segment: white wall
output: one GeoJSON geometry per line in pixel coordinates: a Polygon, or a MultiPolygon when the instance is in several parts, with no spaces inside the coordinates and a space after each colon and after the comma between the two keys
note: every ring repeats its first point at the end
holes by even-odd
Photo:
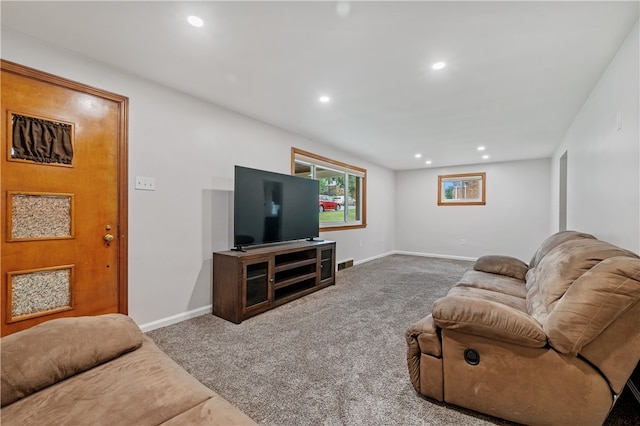
{"type": "Polygon", "coordinates": [[[568,152],[567,200],[567,228],[591,233],[597,237],[638,253],[640,249],[640,179],[639,94],[639,23],[634,27],[576,117],[552,158],[551,209],[553,229],[557,231],[559,210],[559,161],[564,152],[568,152]],[[619,113],[622,119],[622,128],[618,130],[616,117],[619,113]]]}
{"type": "Polygon", "coordinates": [[[396,250],[405,252],[469,258],[475,258],[488,254],[500,254],[513,256],[528,262],[541,241],[549,235],[550,226],[549,215],[549,183],[550,166],[549,159],[481,164],[466,166],[396,172],[396,250]],[[486,206],[437,206],[438,175],[486,172],[486,206]],[[464,238],[465,244],[460,244],[464,238]]]}
{"type": "Polygon", "coordinates": [[[337,241],[337,258],[341,260],[351,258],[357,261],[378,256],[393,250],[394,232],[394,207],[388,200],[394,189],[395,176],[392,171],[366,162],[338,150],[172,90],[3,28],[2,37],[2,58],[129,97],[129,314],[139,324],[153,327],[184,318],[185,313],[204,313],[211,304],[211,252],[230,248],[230,204],[234,164],[290,174],[290,150],[292,146],[368,169],[368,228],[360,230],[323,233],[320,237],[337,241]],[[134,176],[155,177],[156,191],[140,191],[132,189],[134,176]]]}
{"type": "Polygon", "coordinates": [[[130,97],[129,132],[129,313],[140,324],[160,325],[191,312],[204,313],[211,302],[211,252],[230,247],[230,194],[234,164],[289,173],[291,146],[368,169],[368,227],[362,230],[325,232],[320,237],[337,241],[339,261],[352,258],[357,262],[397,251],[474,258],[488,253],[513,255],[527,262],[540,241],[558,228],[558,165],[560,156],[568,149],[568,227],[582,230],[635,251],[640,251],[640,157],[638,95],[638,23],[581,110],[552,159],[396,172],[371,164],[336,149],[187,96],[3,28],[2,31],[2,58],[130,97]],[[487,175],[487,206],[437,206],[437,175],[486,171],[487,175]],[[135,175],[155,177],[156,192],[135,191],[132,184],[135,175]],[[619,110],[624,123],[620,132],[615,129],[615,116],[619,110]]]}

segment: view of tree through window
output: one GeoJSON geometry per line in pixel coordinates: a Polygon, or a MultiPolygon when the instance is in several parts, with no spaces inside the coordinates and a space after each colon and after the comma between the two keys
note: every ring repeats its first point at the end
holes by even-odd
{"type": "Polygon", "coordinates": [[[321,228],[358,227],[365,227],[364,214],[364,193],[366,170],[304,152],[294,148],[292,149],[293,171],[294,175],[318,180],[320,189],[318,210],[321,228]]]}

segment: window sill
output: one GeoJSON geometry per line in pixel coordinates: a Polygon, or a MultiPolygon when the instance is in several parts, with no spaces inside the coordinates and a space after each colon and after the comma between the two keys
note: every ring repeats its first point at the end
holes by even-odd
{"type": "Polygon", "coordinates": [[[358,229],[366,228],[366,223],[345,224],[341,223],[341,224],[332,225],[326,224],[321,224],[319,229],[321,233],[322,232],[339,231],[343,230],[358,229]]]}

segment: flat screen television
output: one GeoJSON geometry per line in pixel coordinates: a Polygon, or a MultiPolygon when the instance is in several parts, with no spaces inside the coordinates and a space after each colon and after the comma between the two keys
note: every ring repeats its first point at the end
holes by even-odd
{"type": "Polygon", "coordinates": [[[247,246],[314,238],[319,236],[319,182],[315,180],[239,166],[235,166],[234,209],[234,245],[236,250],[241,250],[247,246]]]}

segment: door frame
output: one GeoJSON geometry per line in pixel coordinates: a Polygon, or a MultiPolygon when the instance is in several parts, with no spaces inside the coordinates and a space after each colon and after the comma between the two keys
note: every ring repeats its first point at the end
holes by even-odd
{"type": "Polygon", "coordinates": [[[117,165],[117,196],[118,236],[117,240],[118,260],[118,312],[127,315],[128,311],[128,98],[120,95],[64,78],[0,58],[0,70],[7,72],[91,95],[115,102],[118,106],[117,165]]]}

